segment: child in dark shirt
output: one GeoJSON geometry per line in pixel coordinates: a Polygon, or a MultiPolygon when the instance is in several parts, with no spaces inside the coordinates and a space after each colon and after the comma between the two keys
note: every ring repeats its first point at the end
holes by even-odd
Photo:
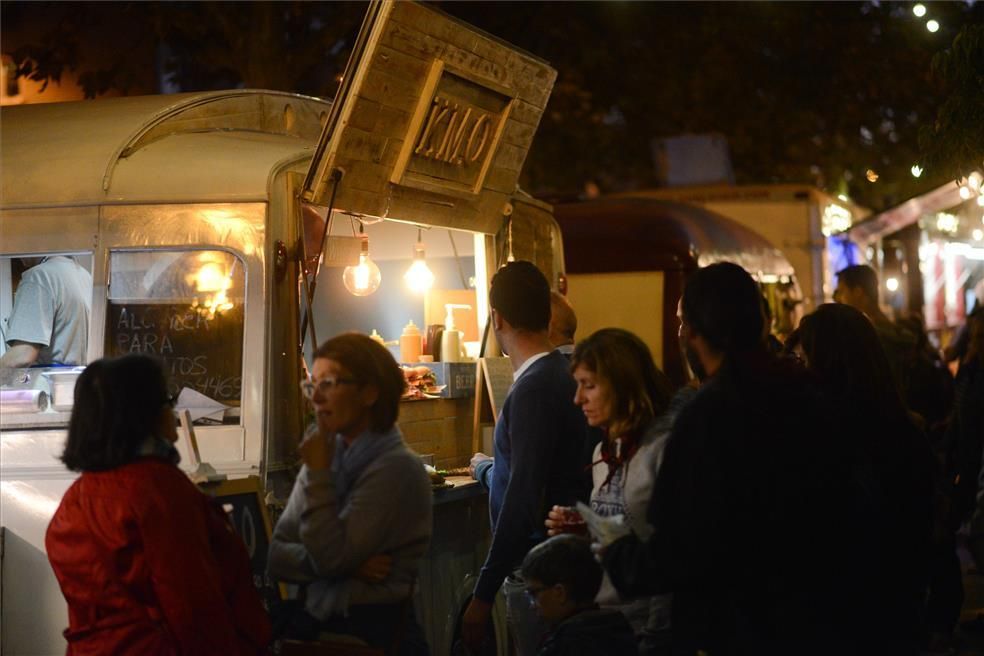
{"type": "Polygon", "coordinates": [[[549,539],[530,550],[522,563],[522,575],[527,585],[527,593],[541,618],[551,626],[551,631],[540,644],[538,656],[636,656],[637,646],[631,626],[619,610],[601,609],[594,602],[602,582],[602,570],[592,554],[589,542],[581,537],[570,534],[562,534],[549,539]]]}

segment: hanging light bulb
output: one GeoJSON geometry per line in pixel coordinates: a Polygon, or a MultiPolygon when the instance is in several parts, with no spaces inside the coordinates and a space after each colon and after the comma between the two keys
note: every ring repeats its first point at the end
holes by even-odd
{"type": "Polygon", "coordinates": [[[435,277],[427,265],[425,259],[425,248],[421,236],[422,232],[419,228],[417,241],[414,247],[414,261],[404,275],[404,279],[411,291],[417,294],[423,293],[432,287],[435,279],[435,277]]]}
{"type": "Polygon", "coordinates": [[[361,222],[359,236],[361,243],[361,249],[358,265],[345,267],[342,278],[345,288],[352,294],[356,296],[368,296],[377,290],[381,281],[381,274],[379,268],[369,257],[369,249],[368,238],[365,234],[361,222]]]}

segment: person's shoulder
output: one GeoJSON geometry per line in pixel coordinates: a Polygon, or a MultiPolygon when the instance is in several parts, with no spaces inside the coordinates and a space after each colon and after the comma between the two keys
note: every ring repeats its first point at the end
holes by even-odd
{"type": "Polygon", "coordinates": [[[179,496],[186,499],[198,499],[205,496],[180,468],[159,458],[153,457],[142,457],[113,470],[116,480],[123,486],[134,491],[136,495],[148,498],[179,496]]]}
{"type": "Polygon", "coordinates": [[[566,394],[565,385],[572,387],[576,385],[570,372],[569,363],[565,357],[556,351],[552,351],[532,364],[526,372],[513,384],[513,388],[527,393],[532,390],[552,392],[562,390],[566,394]]]}
{"type": "Polygon", "coordinates": [[[427,484],[429,490],[429,479],[420,457],[409,448],[404,442],[400,445],[380,455],[369,468],[382,471],[395,480],[407,479],[416,481],[420,480],[427,484]]]}

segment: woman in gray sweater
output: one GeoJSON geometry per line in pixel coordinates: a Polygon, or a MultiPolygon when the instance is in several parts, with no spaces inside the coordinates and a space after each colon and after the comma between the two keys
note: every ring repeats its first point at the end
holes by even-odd
{"type": "Polygon", "coordinates": [[[388,649],[401,640],[400,656],[428,652],[420,630],[415,621],[409,599],[421,558],[427,550],[432,530],[432,494],[428,477],[418,456],[407,447],[395,423],[405,382],[401,370],[387,350],[364,335],[349,332],[327,341],[316,351],[311,377],[301,387],[314,406],[318,426],[300,445],[303,464],[285,510],[273,531],[267,567],[271,578],[303,585],[303,604],[287,605],[286,617],[275,618],[283,637],[310,640],[325,632],[355,635],[372,646],[388,649]]]}

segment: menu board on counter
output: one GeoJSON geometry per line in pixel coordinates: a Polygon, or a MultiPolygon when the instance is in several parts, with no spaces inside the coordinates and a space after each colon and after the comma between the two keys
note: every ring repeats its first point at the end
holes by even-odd
{"type": "Polygon", "coordinates": [[[142,353],[159,357],[163,362],[174,392],[186,387],[226,404],[238,405],[241,397],[244,314],[242,303],[212,316],[186,303],[111,303],[108,310],[105,350],[106,356],[119,356],[131,353],[142,353]]]}
{"type": "Polygon", "coordinates": [[[513,368],[509,357],[486,357],[480,359],[482,375],[489,398],[494,419],[498,421],[502,406],[513,382],[513,368]]]}
{"type": "Polygon", "coordinates": [[[479,359],[475,387],[475,400],[473,418],[472,450],[476,452],[480,451],[483,441],[483,432],[490,424],[493,425],[498,421],[501,410],[513,382],[513,368],[509,357],[485,357],[479,359]]]}

